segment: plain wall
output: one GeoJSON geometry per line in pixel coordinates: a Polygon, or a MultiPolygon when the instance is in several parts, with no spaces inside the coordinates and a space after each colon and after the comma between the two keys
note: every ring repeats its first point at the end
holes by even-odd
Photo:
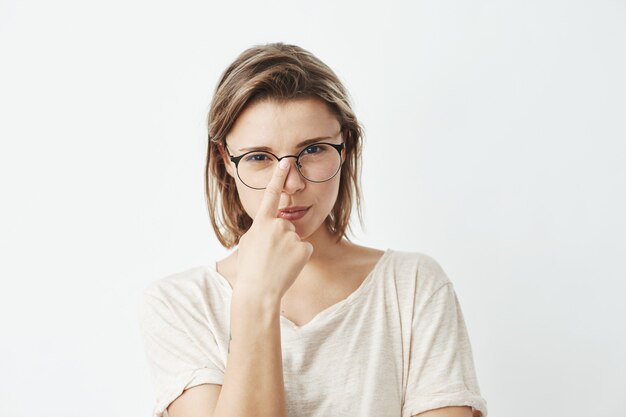
{"type": "Polygon", "coordinates": [[[226,256],[210,228],[202,191],[206,136],[205,117],[218,76],[241,51],[255,44],[278,41],[297,44],[311,51],[333,68],[351,92],[355,110],[366,131],[363,160],[364,230],[357,228],[356,242],[373,247],[418,251],[434,256],[453,281],[466,318],[479,382],[491,416],[624,416],[623,398],[626,378],[625,228],[626,152],[626,2],[605,0],[360,2],[211,2],[2,0],[0,8],[0,416],[149,416],[154,396],[137,322],[141,290],[157,278],[226,256]]]}

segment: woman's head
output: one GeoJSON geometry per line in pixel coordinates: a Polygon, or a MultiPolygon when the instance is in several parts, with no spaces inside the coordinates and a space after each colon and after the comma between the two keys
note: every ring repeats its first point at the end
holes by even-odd
{"type": "Polygon", "coordinates": [[[322,226],[339,241],[350,229],[349,221],[353,203],[361,220],[359,175],[361,151],[362,130],[350,106],[348,93],[332,70],[309,52],[297,46],[275,43],[248,48],[224,72],[216,88],[208,117],[208,144],[205,174],[205,189],[211,222],[218,238],[225,247],[233,247],[250,227],[264,191],[248,187],[240,180],[234,163],[229,159],[229,155],[238,156],[247,152],[241,149],[265,147],[278,157],[317,150],[296,146],[308,138],[326,138],[320,141],[335,144],[344,143],[340,172],[328,181],[318,183],[304,180],[293,164],[296,158],[287,158],[292,164],[281,197],[279,208],[295,205],[313,206],[304,218],[294,222],[301,237],[306,238],[322,226]]]}

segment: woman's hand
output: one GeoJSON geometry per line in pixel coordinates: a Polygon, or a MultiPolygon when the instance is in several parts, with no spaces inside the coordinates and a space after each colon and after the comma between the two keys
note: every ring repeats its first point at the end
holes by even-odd
{"type": "Polygon", "coordinates": [[[287,160],[283,159],[277,166],[269,184],[265,189],[262,201],[253,223],[247,232],[240,238],[237,255],[237,278],[234,289],[242,290],[263,296],[278,297],[278,301],[294,282],[314,251],[311,243],[301,240],[294,225],[290,221],[277,217],[278,206],[284,183],[291,166],[287,160]]]}

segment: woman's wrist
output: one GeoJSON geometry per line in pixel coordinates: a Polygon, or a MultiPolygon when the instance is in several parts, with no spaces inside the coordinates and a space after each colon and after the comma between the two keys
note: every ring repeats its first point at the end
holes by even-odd
{"type": "Polygon", "coordinates": [[[241,308],[239,307],[259,309],[264,311],[277,312],[279,311],[282,297],[278,292],[267,288],[260,288],[238,280],[233,289],[232,303],[234,308],[241,308]]]}

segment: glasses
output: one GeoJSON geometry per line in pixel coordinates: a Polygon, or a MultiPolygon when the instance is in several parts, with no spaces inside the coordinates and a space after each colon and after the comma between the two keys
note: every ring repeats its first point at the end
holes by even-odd
{"type": "Polygon", "coordinates": [[[251,151],[238,156],[229,155],[231,161],[235,164],[238,176],[242,183],[250,188],[257,189],[265,189],[269,183],[279,161],[285,158],[296,158],[296,166],[298,171],[303,178],[311,182],[318,183],[329,181],[339,172],[342,163],[341,154],[345,144],[334,144],[323,142],[319,142],[309,145],[296,155],[286,155],[279,158],[269,151],[251,151]]]}

